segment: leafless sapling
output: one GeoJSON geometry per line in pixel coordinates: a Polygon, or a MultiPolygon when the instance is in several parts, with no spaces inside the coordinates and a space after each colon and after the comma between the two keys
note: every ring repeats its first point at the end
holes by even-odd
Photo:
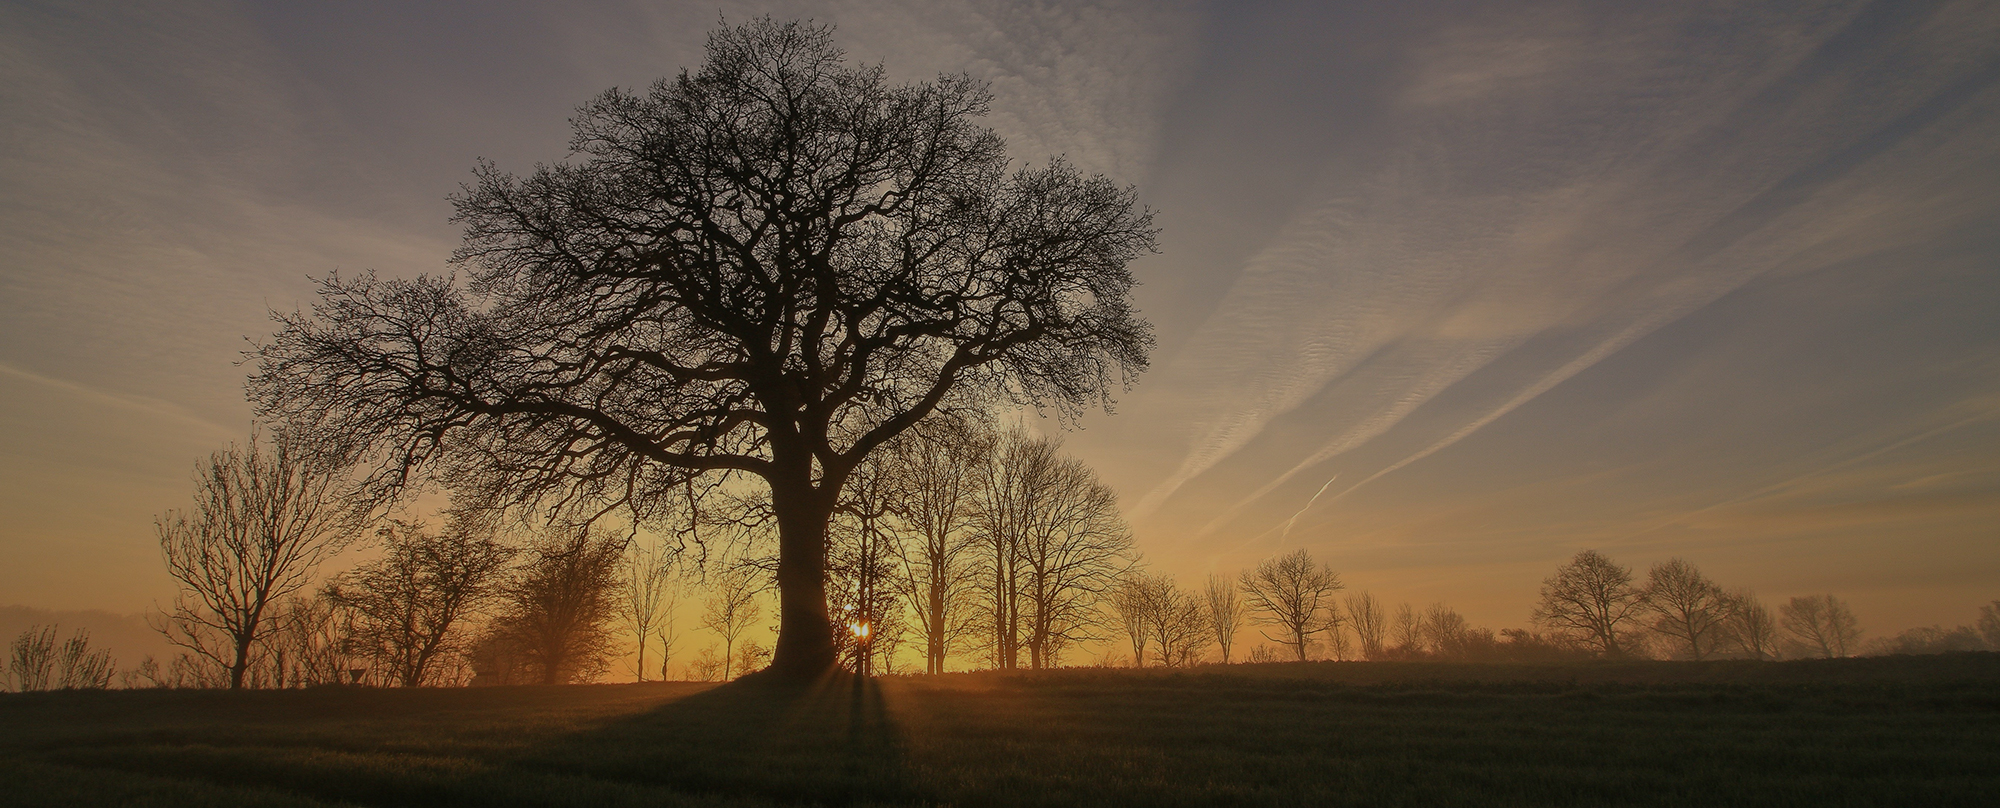
{"type": "Polygon", "coordinates": [[[1348,615],[1359,645],[1362,657],[1369,660],[1379,660],[1384,658],[1386,628],[1386,615],[1382,606],[1372,594],[1364,591],[1350,594],[1345,599],[1348,615]]]}
{"type": "Polygon", "coordinates": [[[1242,628],[1246,618],[1246,611],[1239,591],[1235,583],[1219,573],[1211,573],[1207,578],[1203,592],[1203,598],[1208,626],[1225,664],[1230,663],[1234,637],[1242,628]]]}
{"type": "Polygon", "coordinates": [[[724,643],[721,659],[721,679],[728,680],[732,678],[734,645],[739,637],[761,614],[762,608],[757,596],[762,591],[762,570],[754,566],[738,564],[725,568],[713,576],[712,588],[701,621],[702,626],[716,633],[724,643]]]}
{"type": "Polygon", "coordinates": [[[636,639],[636,678],[643,683],[647,675],[647,649],[657,634],[662,642],[661,678],[666,679],[666,666],[670,663],[672,638],[675,632],[671,626],[678,601],[678,554],[659,542],[642,542],[635,540],[630,543],[622,563],[622,589],[619,603],[621,615],[636,639]]]}
{"type": "Polygon", "coordinates": [[[1774,616],[1751,592],[1740,591],[1729,595],[1728,615],[1723,627],[1723,641],[1737,653],[1754,660],[1776,659],[1778,648],[1778,628],[1774,616]]]}
{"type": "Polygon", "coordinates": [[[277,605],[309,584],[316,567],[348,546],[357,536],[355,513],[340,496],[336,470],[308,450],[298,435],[279,433],[269,441],[254,433],[247,446],[232,446],[214,454],[197,468],[195,501],[190,509],[171,511],[158,518],[155,526],[168,571],[180,588],[177,597],[156,626],[168,640],[225,672],[230,688],[242,688],[262,639],[274,628],[277,605]]]}
{"type": "Polygon", "coordinates": [[[947,657],[971,638],[977,627],[971,613],[977,587],[977,486],[983,468],[990,462],[993,445],[991,433],[959,418],[933,419],[921,423],[892,446],[899,487],[900,519],[909,541],[899,543],[902,587],[915,619],[914,628],[923,647],[926,673],[943,673],[947,657]]]}
{"type": "Polygon", "coordinates": [[[1006,496],[1017,509],[1015,551],[1017,596],[1023,646],[1028,650],[1030,667],[1039,669],[1057,666],[1063,650],[1077,643],[1099,639],[1102,602],[1131,560],[1132,537],[1118,510],[1116,493],[1079,460],[1061,453],[1059,442],[1047,437],[1018,443],[999,460],[1020,466],[1011,478],[1018,488],[1006,496]]]}

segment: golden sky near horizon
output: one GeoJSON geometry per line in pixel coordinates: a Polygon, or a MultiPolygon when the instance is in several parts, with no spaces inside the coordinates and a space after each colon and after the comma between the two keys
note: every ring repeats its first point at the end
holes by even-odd
{"type": "MultiPolygon", "coordinates": [[[[1769,601],[1823,591],[1846,597],[1871,633],[1963,622],[2000,593],[2000,6],[1978,0],[1747,3],[899,2],[722,2],[731,21],[762,13],[832,22],[850,55],[911,81],[960,70],[993,82],[995,127],[1022,161],[1057,155],[1135,186],[1160,216],[1162,253],[1136,263],[1139,304],[1161,337],[1152,368],[1108,414],[1086,416],[1066,444],[1117,488],[1146,558],[1187,582],[1302,546],[1388,601],[1446,602],[1491,628],[1523,625],[1540,579],[1583,547],[1638,567],[1679,555],[1769,601]]],[[[171,597],[152,533],[153,514],[184,504],[195,459],[249,433],[239,351],[270,332],[266,312],[307,304],[308,276],[370,268],[391,276],[443,271],[457,239],[445,200],[482,156],[516,171],[563,156],[570,110],[607,86],[638,86],[696,63],[717,3],[145,3],[0,1],[0,602],[134,613],[171,597]]]]}

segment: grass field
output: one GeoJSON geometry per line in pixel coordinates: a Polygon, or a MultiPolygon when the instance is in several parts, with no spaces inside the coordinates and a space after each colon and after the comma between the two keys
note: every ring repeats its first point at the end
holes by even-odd
{"type": "Polygon", "coordinates": [[[0,805],[544,806],[880,804],[885,805],[2000,805],[2000,653],[1963,655],[1775,663],[1613,663],[1557,666],[1336,663],[1211,667],[1182,672],[1093,670],[832,681],[816,686],[662,684],[424,690],[330,688],[304,691],[112,691],[0,695],[0,805]]]}

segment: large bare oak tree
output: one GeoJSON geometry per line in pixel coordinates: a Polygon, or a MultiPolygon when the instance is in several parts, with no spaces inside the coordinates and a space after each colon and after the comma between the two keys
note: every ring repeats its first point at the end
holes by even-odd
{"type": "Polygon", "coordinates": [[[824,585],[827,522],[849,475],[866,456],[934,411],[1007,400],[1078,410],[1146,366],[1150,329],[1131,309],[1129,261],[1154,249],[1155,229],[1130,190],[1057,161],[1036,169],[1011,166],[1000,137],[975,122],[989,108],[988,88],[964,75],[893,86],[879,67],[847,65],[826,28],[762,20],[712,33],[704,66],[636,93],[610,90],[582,108],[574,120],[573,158],[517,178],[485,164],[455,204],[467,238],[456,256],[469,277],[328,279],[312,314],[280,315],[281,331],[259,350],[249,389],[265,414],[378,462],[372,482],[382,494],[432,475],[469,500],[589,516],[624,509],[641,522],[688,476],[751,476],[767,483],[779,534],[780,633],[774,666],[810,676],[834,664],[824,585]]]}

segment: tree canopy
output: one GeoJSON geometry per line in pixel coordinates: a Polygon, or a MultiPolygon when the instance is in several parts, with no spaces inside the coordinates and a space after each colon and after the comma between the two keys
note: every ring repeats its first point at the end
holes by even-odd
{"type": "Polygon", "coordinates": [[[611,89],[584,106],[573,120],[572,158],[517,177],[482,162],[473,183],[454,199],[466,239],[454,257],[465,276],[327,278],[312,313],[279,314],[280,332],[258,348],[249,390],[261,413],[373,467],[368,491],[392,498],[416,480],[439,479],[467,502],[588,520],[621,510],[638,522],[659,515],[673,493],[741,474],[768,482],[780,538],[781,630],[775,665],[799,673],[832,664],[824,593],[825,529],[843,482],[866,456],[931,413],[1004,401],[1078,411],[1146,367],[1151,328],[1131,309],[1129,261],[1154,249],[1155,229],[1130,189],[1055,160],[1037,168],[1012,165],[999,136],[975,122],[989,108],[989,89],[965,75],[893,86],[879,66],[850,66],[825,27],[763,19],[712,33],[704,65],[638,93],[611,89]]]}

